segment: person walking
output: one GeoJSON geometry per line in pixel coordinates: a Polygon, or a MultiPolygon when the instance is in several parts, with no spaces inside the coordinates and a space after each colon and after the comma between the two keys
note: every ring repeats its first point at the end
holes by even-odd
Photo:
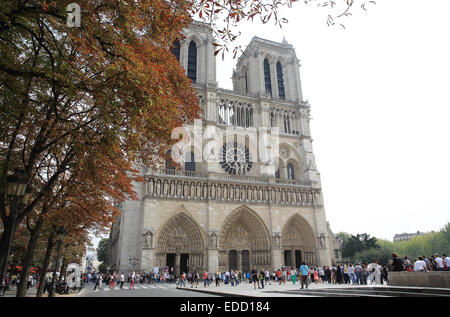
{"type": "Polygon", "coordinates": [[[132,272],[130,279],[130,289],[135,289],[135,280],[136,276],[135,272],[132,272]]]}
{"type": "Polygon", "coordinates": [[[309,269],[305,262],[302,262],[302,265],[300,266],[301,280],[301,289],[305,288],[304,287],[305,284],[307,289],[308,287],[308,279],[309,269]]]}
{"type": "Polygon", "coordinates": [[[256,289],[256,284],[258,287],[258,289],[260,289],[258,275],[258,271],[257,271],[255,266],[253,266],[253,268],[250,273],[251,273],[251,278],[253,282],[254,286],[254,289],[256,289]]]}
{"type": "Polygon", "coordinates": [[[217,270],[215,276],[215,283],[216,287],[220,287],[220,283],[221,279],[220,274],[217,270]]]}
{"type": "Polygon", "coordinates": [[[114,274],[112,274],[110,283],[109,288],[111,289],[112,287],[113,291],[115,289],[115,285],[116,279],[117,277],[115,272],[112,273],[114,274]]]}
{"type": "Polygon", "coordinates": [[[180,287],[186,287],[186,276],[185,272],[183,272],[180,277],[180,287]]]}
{"type": "Polygon", "coordinates": [[[318,269],[316,267],[314,270],[314,282],[317,286],[318,283],[319,277],[318,269]]]}
{"type": "Polygon", "coordinates": [[[100,291],[102,288],[102,278],[103,280],[102,274],[98,274],[96,277],[96,283],[94,287],[94,291],[97,290],[97,287],[100,291]]]}
{"type": "Polygon", "coordinates": [[[122,290],[124,283],[125,277],[123,271],[120,276],[120,287],[122,290]]]}

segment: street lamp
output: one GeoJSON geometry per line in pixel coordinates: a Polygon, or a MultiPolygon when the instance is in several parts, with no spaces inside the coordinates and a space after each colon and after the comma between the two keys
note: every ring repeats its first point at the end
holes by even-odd
{"type": "MultiPolygon", "coordinates": [[[[11,250],[12,241],[15,231],[18,214],[23,203],[27,203],[24,198],[27,185],[27,179],[25,170],[16,168],[14,174],[7,176],[6,181],[6,190],[7,198],[10,208],[10,213],[7,219],[9,226],[4,226],[4,230],[3,234],[7,239],[7,246],[3,261],[1,264],[0,280],[2,285],[1,290],[2,297],[3,296],[8,286],[6,282],[8,260],[11,250]]],[[[27,194],[25,199],[28,199],[29,194],[27,194]]]]}
{"type": "Polygon", "coordinates": [[[131,258],[130,257],[129,262],[133,269],[133,271],[135,270],[134,267],[139,264],[140,260],[137,258],[131,258]]]}
{"type": "Polygon", "coordinates": [[[62,243],[67,233],[67,232],[64,226],[62,226],[57,230],[56,234],[57,238],[57,255],[55,263],[55,266],[52,278],[51,288],[50,290],[49,297],[54,297],[55,290],[55,286],[56,274],[59,264],[59,260],[61,256],[62,243]]]}

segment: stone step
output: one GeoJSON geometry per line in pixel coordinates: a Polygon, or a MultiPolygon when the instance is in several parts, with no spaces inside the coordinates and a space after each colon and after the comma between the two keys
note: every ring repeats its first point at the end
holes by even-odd
{"type": "Polygon", "coordinates": [[[332,288],[316,289],[302,290],[280,291],[275,291],[276,293],[280,292],[288,294],[300,294],[320,296],[365,296],[388,297],[450,297],[450,289],[417,288],[397,287],[359,287],[357,288],[332,288]]]}

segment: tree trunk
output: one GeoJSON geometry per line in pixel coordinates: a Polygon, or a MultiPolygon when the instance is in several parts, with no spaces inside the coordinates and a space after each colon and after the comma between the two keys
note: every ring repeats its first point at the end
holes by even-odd
{"type": "Polygon", "coordinates": [[[48,240],[47,248],[45,257],[41,272],[37,294],[36,296],[41,298],[44,290],[46,275],[50,263],[51,255],[54,245],[54,234],[52,231],[52,233],[48,240]]]}
{"type": "Polygon", "coordinates": [[[30,268],[32,264],[33,259],[36,245],[43,222],[42,216],[40,216],[35,226],[31,231],[30,239],[28,244],[27,249],[25,256],[23,260],[23,265],[22,270],[20,276],[20,282],[17,289],[16,297],[25,297],[27,291],[28,277],[30,268]]]}
{"type": "Polygon", "coordinates": [[[0,283],[4,288],[0,291],[5,291],[7,286],[6,282],[8,263],[12,242],[16,227],[17,217],[17,213],[13,213],[3,221],[3,233],[0,242],[0,283]]]}

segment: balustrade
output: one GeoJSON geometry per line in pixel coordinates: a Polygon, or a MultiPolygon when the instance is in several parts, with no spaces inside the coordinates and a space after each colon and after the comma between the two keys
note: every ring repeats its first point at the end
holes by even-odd
{"type": "Polygon", "coordinates": [[[302,183],[298,186],[298,181],[288,181],[281,183],[273,179],[213,173],[197,173],[189,172],[190,176],[186,176],[186,171],[164,170],[157,170],[146,176],[146,195],[150,197],[157,197],[177,199],[213,200],[226,201],[244,201],[254,203],[264,203],[292,205],[318,206],[320,203],[320,189],[313,188],[302,183]]]}

